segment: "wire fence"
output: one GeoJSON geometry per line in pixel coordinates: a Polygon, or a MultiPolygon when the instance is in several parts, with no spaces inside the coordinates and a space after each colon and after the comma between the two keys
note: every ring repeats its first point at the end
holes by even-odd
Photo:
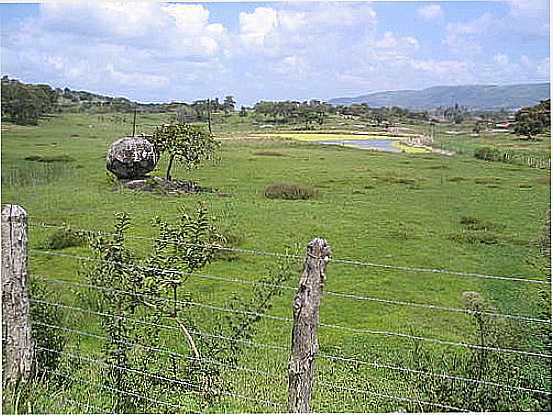
{"type": "MultiPolygon", "coordinates": [[[[69,350],[38,346],[37,351],[56,355],[65,361],[86,364],[90,373],[42,369],[44,375],[93,388],[114,398],[105,407],[74,397],[64,399],[65,405],[102,413],[113,411],[116,397],[126,396],[147,411],[179,412],[190,411],[190,403],[184,404],[170,395],[160,395],[109,386],[97,378],[102,368],[129,373],[158,384],[174,385],[181,394],[194,396],[205,404],[206,396],[218,396],[219,402],[226,398],[242,403],[247,402],[258,411],[286,411],[283,393],[259,393],[257,388],[263,384],[267,386],[286,383],[286,371],[269,369],[259,362],[258,352],[271,353],[271,359],[286,363],[290,345],[275,344],[227,335],[205,329],[183,327],[176,316],[177,311],[199,309],[217,315],[239,315],[283,325],[289,331],[294,320],[288,316],[248,310],[205,301],[155,295],[85,282],[78,276],[72,281],[52,275],[32,275],[47,284],[72,287],[81,293],[94,292],[120,296],[173,306],[175,316],[165,315],[162,320],[149,321],[91,307],[85,304],[30,298],[31,305],[63,310],[68,319],[66,323],[32,320],[34,326],[60,331],[74,339],[89,339],[85,346],[76,340],[78,347],[69,350]],[[127,321],[138,326],[153,327],[168,334],[155,339],[116,340],[120,346],[140,350],[149,355],[160,355],[206,367],[217,367],[231,378],[230,384],[212,385],[177,376],[170,376],[164,371],[118,364],[106,360],[101,346],[114,341],[108,336],[94,331],[102,330],[107,321],[127,321]],[[240,343],[249,351],[241,364],[200,355],[189,342],[193,337],[192,343],[209,339],[225,342],[233,347],[240,343]],[[164,343],[159,340],[176,337],[181,340],[164,343]],[[244,376],[245,388],[236,382],[244,376]],[[254,380],[252,375],[266,380],[254,380]],[[251,368],[252,358],[257,365],[251,368]],[[88,328],[80,327],[85,321],[88,328]]],[[[316,381],[320,387],[364,397],[371,396],[385,401],[392,408],[402,410],[405,403],[410,409],[467,412],[475,409],[414,396],[405,384],[413,376],[484,388],[493,388],[503,393],[519,393],[551,399],[551,390],[479,377],[469,377],[444,371],[432,371],[377,359],[371,361],[363,356],[325,352],[316,354],[321,361],[321,371],[316,381]],[[391,392],[346,384],[341,380],[328,380],[323,376],[327,364],[331,369],[337,364],[365,367],[374,372],[373,380],[389,379],[386,374],[392,374],[391,392]]],[[[367,326],[366,322],[349,323],[346,318],[334,323],[324,316],[318,325],[322,331],[338,332],[340,336],[330,335],[324,338],[347,338],[355,334],[370,339],[367,344],[387,344],[402,353],[410,346],[385,342],[390,338],[411,343],[425,343],[448,350],[453,349],[544,360],[549,366],[553,355],[546,350],[505,347],[465,341],[453,332],[442,338],[397,330],[384,330],[367,326]]],[[[108,260],[100,257],[57,252],[43,249],[29,249],[31,259],[44,256],[85,263],[102,263],[134,273],[150,272],[163,278],[163,282],[175,287],[188,278],[221,282],[228,284],[272,288],[295,293],[298,289],[285,284],[273,284],[258,276],[229,276],[142,265],[140,261],[130,262],[108,260]]],[[[418,310],[424,312],[464,317],[484,316],[491,319],[511,321],[535,329],[550,331],[551,318],[487,310],[475,311],[453,305],[425,303],[394,297],[379,297],[366,292],[342,292],[327,290],[323,294],[338,301],[379,304],[383,306],[418,310]]],[[[430,278],[437,275],[445,278],[436,282],[455,280],[490,280],[518,286],[550,286],[551,282],[540,276],[508,275],[382,263],[352,258],[331,258],[333,264],[377,271],[394,271],[392,277],[404,278],[411,274],[422,274],[430,278]]],[[[305,256],[264,250],[235,248],[216,245],[182,243],[177,240],[164,240],[165,243],[203,248],[255,256],[305,260],[305,256]]],[[[32,226],[44,229],[63,229],[67,226],[33,222],[32,226]]],[[[91,235],[115,236],[114,233],[83,229],[73,230],[91,235]]],[[[153,237],[127,236],[131,239],[157,241],[153,237]]]]}

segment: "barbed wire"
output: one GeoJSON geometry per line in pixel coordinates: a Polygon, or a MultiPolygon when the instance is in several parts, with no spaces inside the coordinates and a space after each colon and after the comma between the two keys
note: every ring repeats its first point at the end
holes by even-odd
{"type": "MultiPolygon", "coordinates": [[[[120,340],[119,342],[125,345],[141,347],[149,351],[153,351],[166,354],[175,357],[186,360],[205,362],[215,364],[228,369],[241,371],[263,375],[275,375],[275,374],[251,368],[230,365],[214,359],[203,357],[198,358],[198,357],[189,356],[176,352],[167,349],[148,346],[140,343],[125,341],[127,340],[120,340]]],[[[32,321],[36,324],[52,328],[60,329],[66,331],[75,333],[87,337],[91,337],[103,340],[109,340],[108,337],[82,331],[65,327],[58,326],[36,321],[32,321]]],[[[168,329],[179,329],[175,326],[171,326],[155,325],[158,327],[168,329]]],[[[142,323],[148,323],[153,326],[156,323],[144,322],[142,323]]],[[[136,320],[134,321],[138,322],[140,321],[136,320]]]]}
{"type": "MultiPolygon", "coordinates": [[[[356,266],[360,266],[419,273],[443,274],[484,279],[490,279],[540,284],[551,284],[551,282],[538,279],[536,277],[516,276],[501,276],[479,273],[458,271],[436,268],[430,268],[403,266],[371,262],[354,259],[342,258],[332,258],[332,262],[335,263],[356,266]]],[[[187,246],[192,246],[245,254],[264,256],[299,259],[303,260],[306,257],[298,255],[251,249],[225,247],[217,244],[202,244],[186,243],[172,240],[178,245],[187,246]]],[[[155,242],[156,238],[151,237],[133,236],[127,235],[126,237],[130,239],[151,240],[155,242]]],[[[64,226],[58,225],[38,224],[34,223],[34,226],[64,228],[64,226]]],[[[82,229],[77,229],[77,231],[85,232],[98,233],[97,231],[82,229]]],[[[114,236],[113,233],[99,231],[101,234],[114,236]]]]}
{"type": "Polygon", "coordinates": [[[57,371],[53,371],[48,369],[42,368],[41,371],[57,376],[60,376],[72,381],[106,390],[112,393],[118,393],[134,397],[151,403],[178,408],[184,408],[183,405],[162,401],[155,399],[133,392],[123,390],[105,385],[103,385],[74,377],[57,371]]]}
{"type": "MultiPolygon", "coordinates": [[[[422,375],[478,384],[528,392],[539,393],[551,396],[551,392],[538,389],[534,389],[481,380],[446,374],[430,372],[409,368],[384,364],[377,362],[369,362],[353,358],[348,358],[319,353],[320,357],[330,360],[336,360],[368,365],[376,369],[384,369],[418,374],[422,375]]],[[[229,341],[244,343],[256,347],[274,350],[289,352],[288,348],[283,346],[254,342],[249,340],[237,339],[225,336],[189,330],[193,334],[209,337],[213,337],[229,341]]],[[[130,320],[137,323],[141,323],[157,327],[168,330],[180,330],[177,326],[164,325],[115,315],[87,310],[77,307],[45,302],[40,300],[40,303],[56,306],[61,306],[96,315],[106,316],[130,320]]],[[[241,370],[255,373],[267,376],[277,376],[277,373],[242,367],[230,366],[212,359],[198,358],[183,355],[176,353],[183,358],[193,360],[205,360],[211,363],[220,364],[225,367],[235,370],[241,370]]],[[[90,336],[97,336],[92,334],[86,333],[90,336]]],[[[132,345],[141,345],[134,343],[129,343],[132,345]]],[[[31,301],[38,302],[36,299],[31,301]]]]}
{"type": "MultiPolygon", "coordinates": [[[[240,279],[217,276],[192,272],[185,272],[178,270],[173,270],[132,264],[132,265],[123,262],[107,260],[101,258],[97,258],[43,251],[31,249],[31,251],[44,255],[66,257],[85,261],[102,262],[117,265],[131,269],[139,269],[156,272],[162,274],[177,275],[186,277],[193,276],[201,278],[253,285],[262,285],[296,291],[296,289],[292,287],[261,282],[256,282],[240,279]]],[[[541,319],[534,317],[482,311],[477,312],[464,309],[428,304],[423,304],[404,301],[385,299],[374,297],[370,297],[353,294],[328,291],[323,294],[327,295],[369,301],[422,308],[426,308],[441,311],[454,312],[468,314],[478,314],[523,321],[550,324],[552,320],[541,319]]],[[[166,281],[172,283],[179,283],[178,279],[173,281],[166,281]]]]}
{"type": "Polygon", "coordinates": [[[400,397],[392,395],[386,393],[370,391],[368,390],[349,387],[340,386],[330,383],[323,381],[319,381],[319,384],[336,389],[376,396],[387,399],[419,404],[420,405],[425,405],[462,412],[470,412],[469,410],[462,408],[438,403],[420,400],[413,398],[404,397],[400,397]]]}
{"type": "MultiPolygon", "coordinates": [[[[499,313],[484,311],[474,311],[466,309],[430,304],[416,303],[412,302],[387,299],[354,294],[329,291],[324,290],[323,296],[332,296],[357,300],[376,302],[388,304],[430,309],[434,311],[441,311],[459,313],[471,315],[475,314],[501,318],[511,319],[529,322],[541,323],[551,325],[551,320],[542,319],[534,317],[499,313]]],[[[241,279],[225,277],[202,273],[192,272],[185,274],[193,277],[250,285],[277,288],[293,291],[297,291],[297,288],[283,285],[267,283],[260,281],[252,281],[241,279]]]]}
{"type": "MultiPolygon", "coordinates": [[[[320,322],[320,327],[353,332],[361,334],[366,334],[401,338],[424,341],[442,345],[492,351],[500,353],[508,353],[525,355],[550,359],[552,356],[544,353],[512,349],[478,345],[467,343],[451,341],[397,332],[368,329],[361,329],[320,322]]],[[[179,304],[187,306],[194,306],[211,310],[216,311],[247,315],[264,318],[276,321],[293,322],[293,319],[287,317],[275,316],[267,314],[250,311],[230,309],[226,307],[218,306],[190,301],[174,300],[166,299],[173,304],[179,304]]],[[[137,297],[145,297],[159,299],[158,297],[151,295],[116,289],[109,287],[100,287],[91,285],[89,288],[100,290],[121,293],[137,297]]]]}
{"type": "MultiPolygon", "coordinates": [[[[55,350],[48,348],[37,346],[36,349],[46,351],[51,353],[55,353],[61,356],[67,356],[74,359],[84,360],[90,363],[95,363],[107,367],[127,372],[140,374],[155,379],[188,387],[199,387],[199,385],[177,379],[171,378],[145,371],[117,365],[106,362],[102,360],[96,359],[81,355],[74,354],[69,352],[55,350]]],[[[203,392],[199,390],[190,390],[186,392],[200,394],[203,392]]]]}
{"type": "MultiPolygon", "coordinates": [[[[189,387],[199,387],[199,385],[177,379],[164,376],[145,371],[111,364],[101,360],[92,358],[63,351],[58,351],[42,347],[37,347],[37,349],[56,353],[60,355],[66,355],[72,358],[82,360],[86,360],[87,362],[94,363],[124,371],[144,375],[148,377],[167,382],[181,385],[189,387]]],[[[281,406],[280,404],[270,401],[266,401],[253,398],[240,394],[228,391],[211,389],[206,392],[225,395],[236,398],[244,399],[258,403],[262,403],[268,406],[281,406]]],[[[187,392],[195,394],[204,394],[206,391],[196,390],[188,390],[187,392]]],[[[266,376],[275,376],[275,373],[266,372],[266,376]]],[[[179,393],[183,393],[180,390],[179,393]]],[[[250,369],[249,371],[254,371],[250,369]]]]}
{"type": "Polygon", "coordinates": [[[89,413],[89,408],[91,408],[98,413],[111,413],[111,411],[107,410],[95,405],[88,402],[87,403],[76,400],[75,400],[68,398],[64,398],[65,402],[67,402],[70,404],[81,407],[85,407],[85,413],[89,413]]]}

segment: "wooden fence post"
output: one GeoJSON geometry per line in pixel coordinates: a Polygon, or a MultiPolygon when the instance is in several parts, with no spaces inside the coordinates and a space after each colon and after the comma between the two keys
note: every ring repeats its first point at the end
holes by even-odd
{"type": "Polygon", "coordinates": [[[331,255],[331,250],[324,239],[316,238],[309,243],[303,271],[300,278],[299,287],[293,302],[293,315],[294,321],[292,335],[291,355],[289,360],[288,373],[288,410],[292,413],[305,413],[310,412],[310,402],[314,377],[314,360],[318,351],[317,328],[319,320],[319,307],[325,280],[325,269],[331,255]]]}
{"type": "Polygon", "coordinates": [[[27,212],[19,205],[6,205],[2,208],[1,215],[2,274],[2,324],[6,361],[6,366],[4,370],[5,381],[9,384],[16,384],[20,381],[28,381],[33,373],[34,348],[31,334],[29,298],[27,288],[27,212]]]}

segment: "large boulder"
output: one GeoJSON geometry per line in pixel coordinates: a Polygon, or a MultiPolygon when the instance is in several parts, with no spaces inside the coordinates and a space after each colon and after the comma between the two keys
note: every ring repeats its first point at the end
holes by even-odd
{"type": "Polygon", "coordinates": [[[152,143],[144,136],[136,137],[124,137],[114,142],[109,149],[106,159],[106,168],[120,179],[127,179],[129,180],[142,178],[156,167],[159,157],[152,143]]]}

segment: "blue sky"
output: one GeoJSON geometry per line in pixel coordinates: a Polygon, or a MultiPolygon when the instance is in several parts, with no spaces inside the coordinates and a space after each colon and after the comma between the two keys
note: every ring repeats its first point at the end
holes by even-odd
{"type": "Polygon", "coordinates": [[[435,2],[287,2],[243,3],[77,2],[30,4],[1,4],[1,73],[29,82],[38,82],[126,97],[140,101],[186,101],[230,94],[235,96],[239,103],[249,105],[263,99],[327,99],[385,90],[419,89],[435,85],[541,82],[549,80],[549,0],[508,0],[488,2],[457,1],[435,2]]]}

